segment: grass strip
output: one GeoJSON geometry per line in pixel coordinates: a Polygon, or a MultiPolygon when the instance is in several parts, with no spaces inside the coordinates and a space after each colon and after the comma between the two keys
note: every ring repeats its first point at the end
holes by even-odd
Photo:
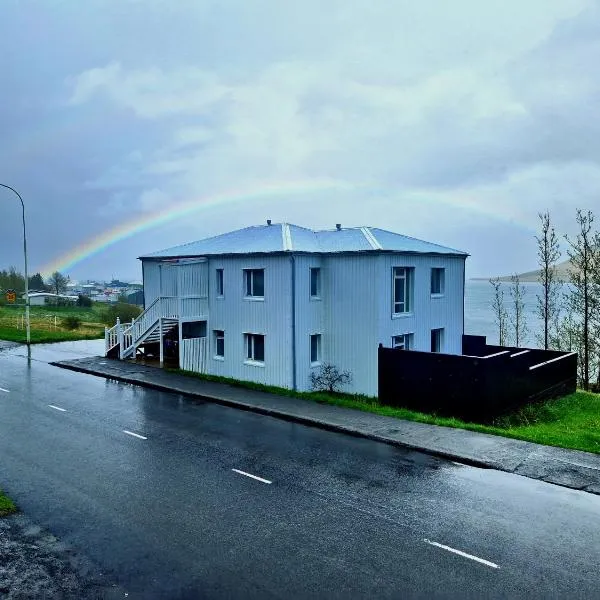
{"type": "Polygon", "coordinates": [[[172,372],[206,381],[211,381],[282,396],[300,398],[330,405],[343,407],[406,420],[485,433],[547,445],[579,450],[600,454],[600,395],[579,391],[565,397],[527,406],[515,412],[497,419],[493,424],[488,425],[463,421],[457,418],[444,417],[380,404],[377,399],[358,395],[337,394],[333,395],[322,392],[297,392],[284,388],[237,380],[225,377],[201,374],[175,369],[167,369],[172,372]]]}

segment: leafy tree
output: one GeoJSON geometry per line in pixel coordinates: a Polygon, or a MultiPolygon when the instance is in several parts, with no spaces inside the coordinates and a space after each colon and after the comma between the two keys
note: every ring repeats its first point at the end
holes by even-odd
{"type": "Polygon", "coordinates": [[[569,244],[568,253],[573,267],[570,272],[571,289],[568,295],[568,309],[580,328],[582,372],[581,384],[585,390],[589,390],[590,384],[590,369],[592,362],[596,362],[595,341],[600,325],[598,321],[598,309],[600,305],[600,234],[593,229],[594,217],[591,211],[584,212],[578,208],[576,218],[579,231],[575,239],[564,236],[569,244]]]}
{"type": "Polygon", "coordinates": [[[15,267],[11,266],[8,270],[4,270],[0,271],[0,289],[3,290],[13,289],[18,293],[24,293],[25,289],[25,279],[23,275],[17,271],[15,267]]]}
{"type": "Polygon", "coordinates": [[[333,365],[328,363],[326,363],[321,366],[319,370],[311,372],[310,378],[312,389],[316,391],[326,391],[330,393],[340,392],[342,387],[348,384],[352,381],[352,374],[348,371],[341,371],[333,365]]]}
{"type": "Polygon", "coordinates": [[[67,284],[69,281],[68,277],[65,276],[56,270],[50,277],[48,281],[48,284],[51,290],[57,295],[62,293],[66,290],[67,284]]]}
{"type": "Polygon", "coordinates": [[[503,346],[508,343],[508,313],[504,301],[504,291],[502,288],[499,278],[494,279],[490,279],[489,282],[494,288],[494,297],[492,305],[495,317],[495,321],[498,328],[499,336],[499,345],[503,346]]]}
{"type": "Polygon", "coordinates": [[[29,278],[29,289],[39,291],[45,291],[47,288],[42,277],[41,273],[37,273],[29,278]]]}
{"type": "Polygon", "coordinates": [[[77,300],[77,306],[89,308],[93,305],[91,298],[88,297],[81,294],[79,294],[77,300]]]}
{"type": "MultiPolygon", "coordinates": [[[[559,291],[560,283],[556,278],[556,264],[561,255],[558,238],[555,230],[551,223],[550,212],[539,213],[541,224],[541,233],[536,238],[538,249],[538,263],[540,267],[540,278],[542,286],[542,293],[537,295],[537,312],[544,324],[543,341],[544,350],[549,348],[550,325],[556,320],[559,310],[559,291]]],[[[538,342],[542,341],[541,336],[538,336],[538,342]]]]}
{"type": "Polygon", "coordinates": [[[511,284],[510,292],[512,307],[512,324],[514,335],[515,346],[519,347],[523,343],[527,336],[528,330],[525,313],[525,305],[524,301],[525,291],[523,285],[521,284],[519,276],[516,274],[511,277],[511,284]]]}
{"type": "Polygon", "coordinates": [[[115,326],[117,317],[119,317],[122,323],[128,322],[137,317],[141,314],[142,310],[135,305],[124,303],[116,303],[116,304],[109,306],[102,316],[102,322],[110,327],[115,326]]]}

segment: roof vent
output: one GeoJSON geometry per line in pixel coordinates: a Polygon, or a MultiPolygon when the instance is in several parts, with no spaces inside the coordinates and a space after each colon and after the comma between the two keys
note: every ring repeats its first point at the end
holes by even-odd
{"type": "Polygon", "coordinates": [[[272,223],[271,219],[267,219],[267,224],[269,227],[272,223]]]}
{"type": "Polygon", "coordinates": [[[343,226],[339,223],[337,224],[336,225],[336,229],[337,231],[341,231],[342,227],[343,226]]]}

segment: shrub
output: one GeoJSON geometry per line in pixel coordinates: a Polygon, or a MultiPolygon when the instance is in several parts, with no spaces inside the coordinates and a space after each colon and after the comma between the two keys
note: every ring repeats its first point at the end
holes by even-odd
{"type": "Polygon", "coordinates": [[[312,389],[315,391],[326,391],[330,393],[336,393],[340,392],[342,387],[348,384],[352,381],[352,374],[348,371],[339,372],[341,371],[332,364],[326,363],[321,366],[319,370],[311,372],[310,377],[312,389]]]}
{"type": "Polygon", "coordinates": [[[142,313],[141,309],[137,306],[125,303],[116,303],[116,304],[109,306],[104,312],[102,316],[102,322],[110,327],[114,326],[118,316],[122,323],[128,322],[137,317],[142,313]]]}
{"type": "Polygon", "coordinates": [[[78,329],[81,325],[81,319],[75,316],[66,316],[62,321],[62,326],[69,330],[73,330],[78,329]]]}
{"type": "Polygon", "coordinates": [[[80,294],[78,297],[77,302],[77,306],[82,307],[84,307],[88,308],[92,306],[92,300],[88,297],[80,294]]]}

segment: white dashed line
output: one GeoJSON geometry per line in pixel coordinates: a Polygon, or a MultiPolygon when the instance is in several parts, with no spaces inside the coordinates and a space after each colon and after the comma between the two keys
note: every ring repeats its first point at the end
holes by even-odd
{"type": "Polygon", "coordinates": [[[271,484],[272,482],[263,478],[256,476],[246,472],[241,471],[236,469],[232,469],[232,471],[237,473],[264,483],[267,484],[271,484]]]}
{"type": "Polygon", "coordinates": [[[127,430],[123,430],[123,433],[127,434],[134,437],[144,440],[147,440],[147,437],[143,436],[127,430]]]}
{"type": "Polygon", "coordinates": [[[66,409],[53,405],[48,405],[48,407],[49,407],[56,410],[63,412],[67,412],[66,409]]]}
{"type": "Polygon", "coordinates": [[[495,569],[499,569],[499,565],[481,558],[450,547],[439,543],[424,539],[425,542],[431,545],[448,551],[461,556],[475,561],[495,569]]]}
{"type": "Polygon", "coordinates": [[[8,389],[0,388],[0,392],[9,393],[11,392],[8,389]]]}

